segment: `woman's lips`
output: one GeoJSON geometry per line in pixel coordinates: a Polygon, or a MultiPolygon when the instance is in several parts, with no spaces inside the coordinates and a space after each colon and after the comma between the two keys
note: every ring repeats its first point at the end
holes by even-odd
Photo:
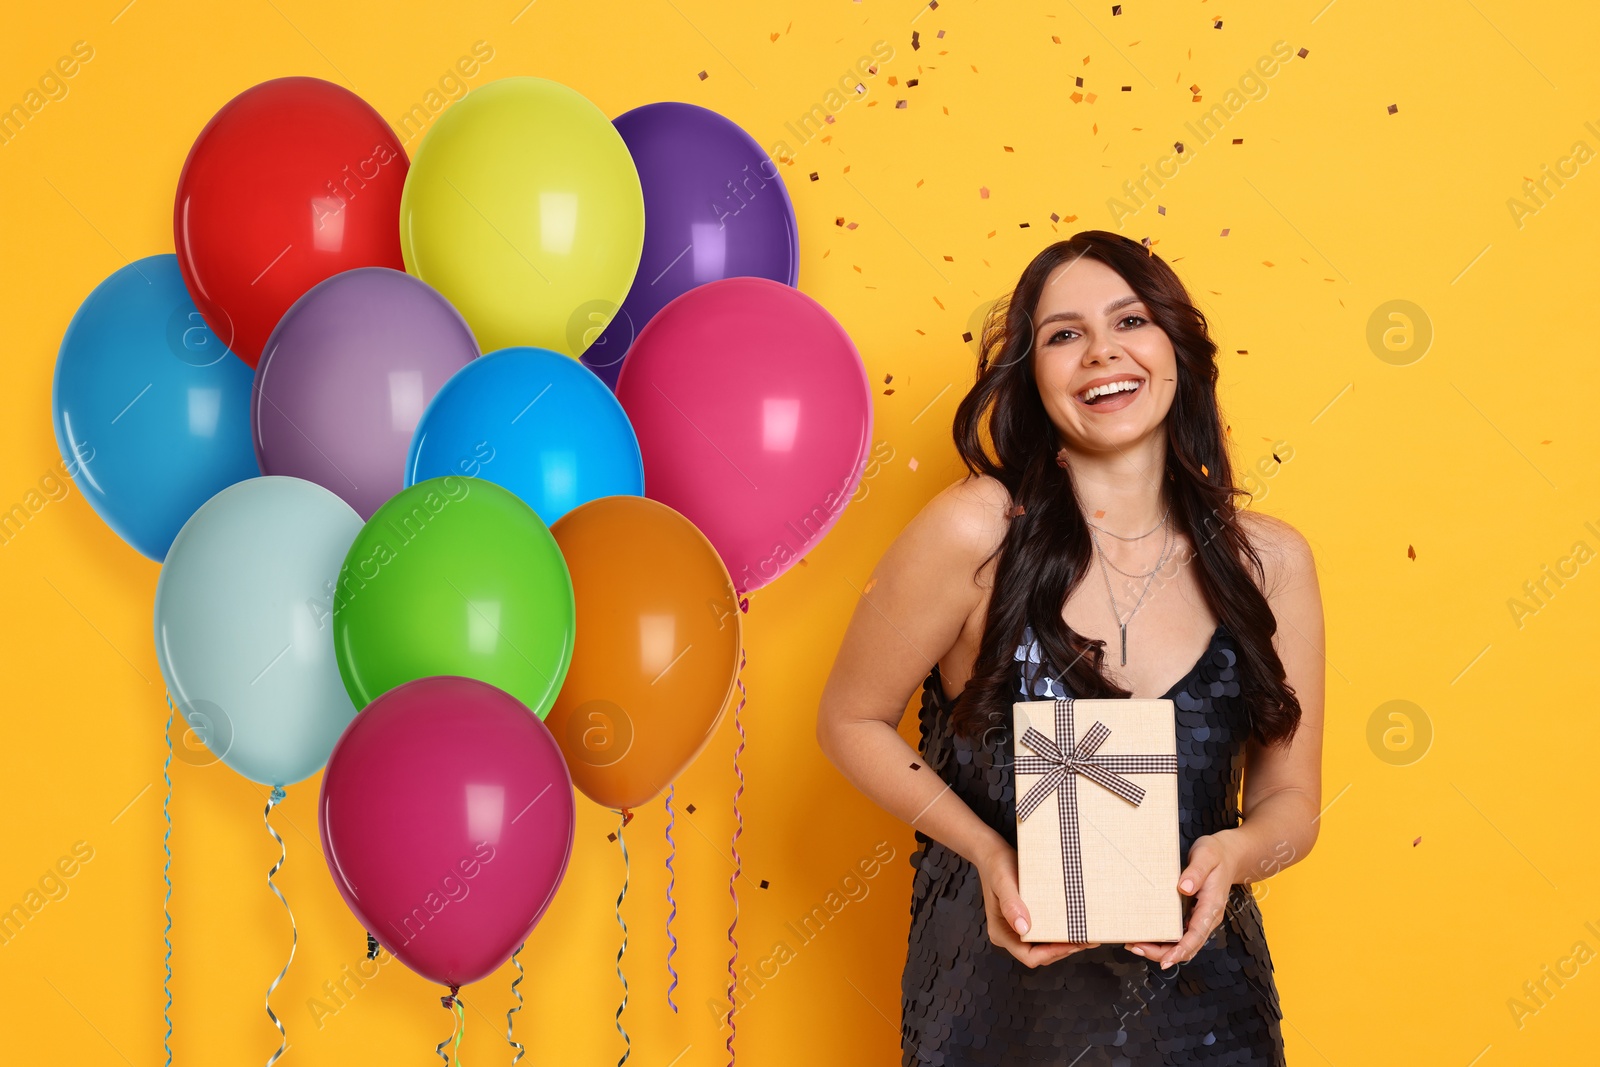
{"type": "Polygon", "coordinates": [[[1122,391],[1105,398],[1096,403],[1091,404],[1081,399],[1078,395],[1074,393],[1074,400],[1087,411],[1098,413],[1108,413],[1120,410],[1130,404],[1142,394],[1145,383],[1141,381],[1135,389],[1122,391]]]}

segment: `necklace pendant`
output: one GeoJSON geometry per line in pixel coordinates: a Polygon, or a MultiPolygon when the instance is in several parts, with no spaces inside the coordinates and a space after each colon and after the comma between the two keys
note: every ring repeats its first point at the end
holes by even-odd
{"type": "Polygon", "coordinates": [[[1121,642],[1121,665],[1126,667],[1127,661],[1127,646],[1126,623],[1120,623],[1119,626],[1121,642]]]}

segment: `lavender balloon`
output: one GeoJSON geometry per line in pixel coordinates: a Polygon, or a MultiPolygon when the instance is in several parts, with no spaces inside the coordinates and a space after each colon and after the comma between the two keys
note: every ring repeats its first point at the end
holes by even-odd
{"type": "Polygon", "coordinates": [[[798,243],[795,213],[777,166],[746,131],[717,112],[687,103],[671,101],[646,104],[612,120],[629,150],[639,174],[645,201],[645,234],[639,269],[621,308],[592,342],[588,333],[615,308],[600,299],[578,307],[572,317],[568,341],[584,363],[614,390],[623,360],[640,330],[668,301],[704,283],[736,276],[757,276],[795,287],[798,280],[798,243]]]}
{"type": "Polygon", "coordinates": [[[263,474],[293,476],[317,483],[345,500],[365,520],[404,486],[405,463],[413,432],[429,401],[451,375],[480,354],[473,333],[457,310],[433,288],[411,275],[386,267],[362,267],[333,275],[309,289],[285,313],[269,337],[258,364],[252,389],[251,422],[256,456],[263,474]]]}

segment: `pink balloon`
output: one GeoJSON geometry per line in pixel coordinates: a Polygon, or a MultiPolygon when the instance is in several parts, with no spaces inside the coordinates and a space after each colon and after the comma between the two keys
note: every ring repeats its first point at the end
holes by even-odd
{"type": "Polygon", "coordinates": [[[705,283],[674,298],[644,326],[625,359],[615,392],[633,425],[644,461],[646,494],[689,518],[715,546],[740,593],[770,584],[824,537],[857,489],[868,460],[872,427],[871,390],[861,358],[845,330],[820,304],[798,290],[766,278],[736,277],[705,283]]]}
{"type": "Polygon", "coordinates": [[[492,685],[465,677],[439,676],[411,681],[381,694],[354,718],[335,745],[326,767],[319,800],[319,824],[325,857],[338,890],[354,914],[391,954],[423,977],[447,986],[467,985],[492,973],[525,941],[551,901],[567,867],[574,837],[575,807],[570,775],[560,749],[545,725],[518,700],[492,685]]]}

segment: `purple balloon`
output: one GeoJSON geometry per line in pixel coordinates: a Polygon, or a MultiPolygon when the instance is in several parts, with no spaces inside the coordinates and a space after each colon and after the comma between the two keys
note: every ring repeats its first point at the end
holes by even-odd
{"type": "Polygon", "coordinates": [[[386,267],[361,267],[333,275],[307,290],[285,313],[269,336],[256,370],[252,389],[251,422],[256,456],[263,474],[295,476],[323,486],[343,499],[366,520],[404,485],[405,464],[413,432],[426,406],[451,375],[481,354],[475,338],[461,314],[433,288],[409,274],[386,267]]]}
{"type": "Polygon", "coordinates": [[[668,101],[643,105],[612,120],[632,155],[642,186],[645,208],[645,233],[639,269],[623,304],[599,336],[585,349],[586,334],[612,307],[600,299],[580,305],[572,317],[568,340],[573,350],[582,350],[581,360],[614,390],[623,360],[640,330],[668,301],[704,283],[737,276],[764,277],[792,287],[798,283],[798,236],[794,210],[776,164],[747,132],[717,112],[687,103],[668,101]]]}

